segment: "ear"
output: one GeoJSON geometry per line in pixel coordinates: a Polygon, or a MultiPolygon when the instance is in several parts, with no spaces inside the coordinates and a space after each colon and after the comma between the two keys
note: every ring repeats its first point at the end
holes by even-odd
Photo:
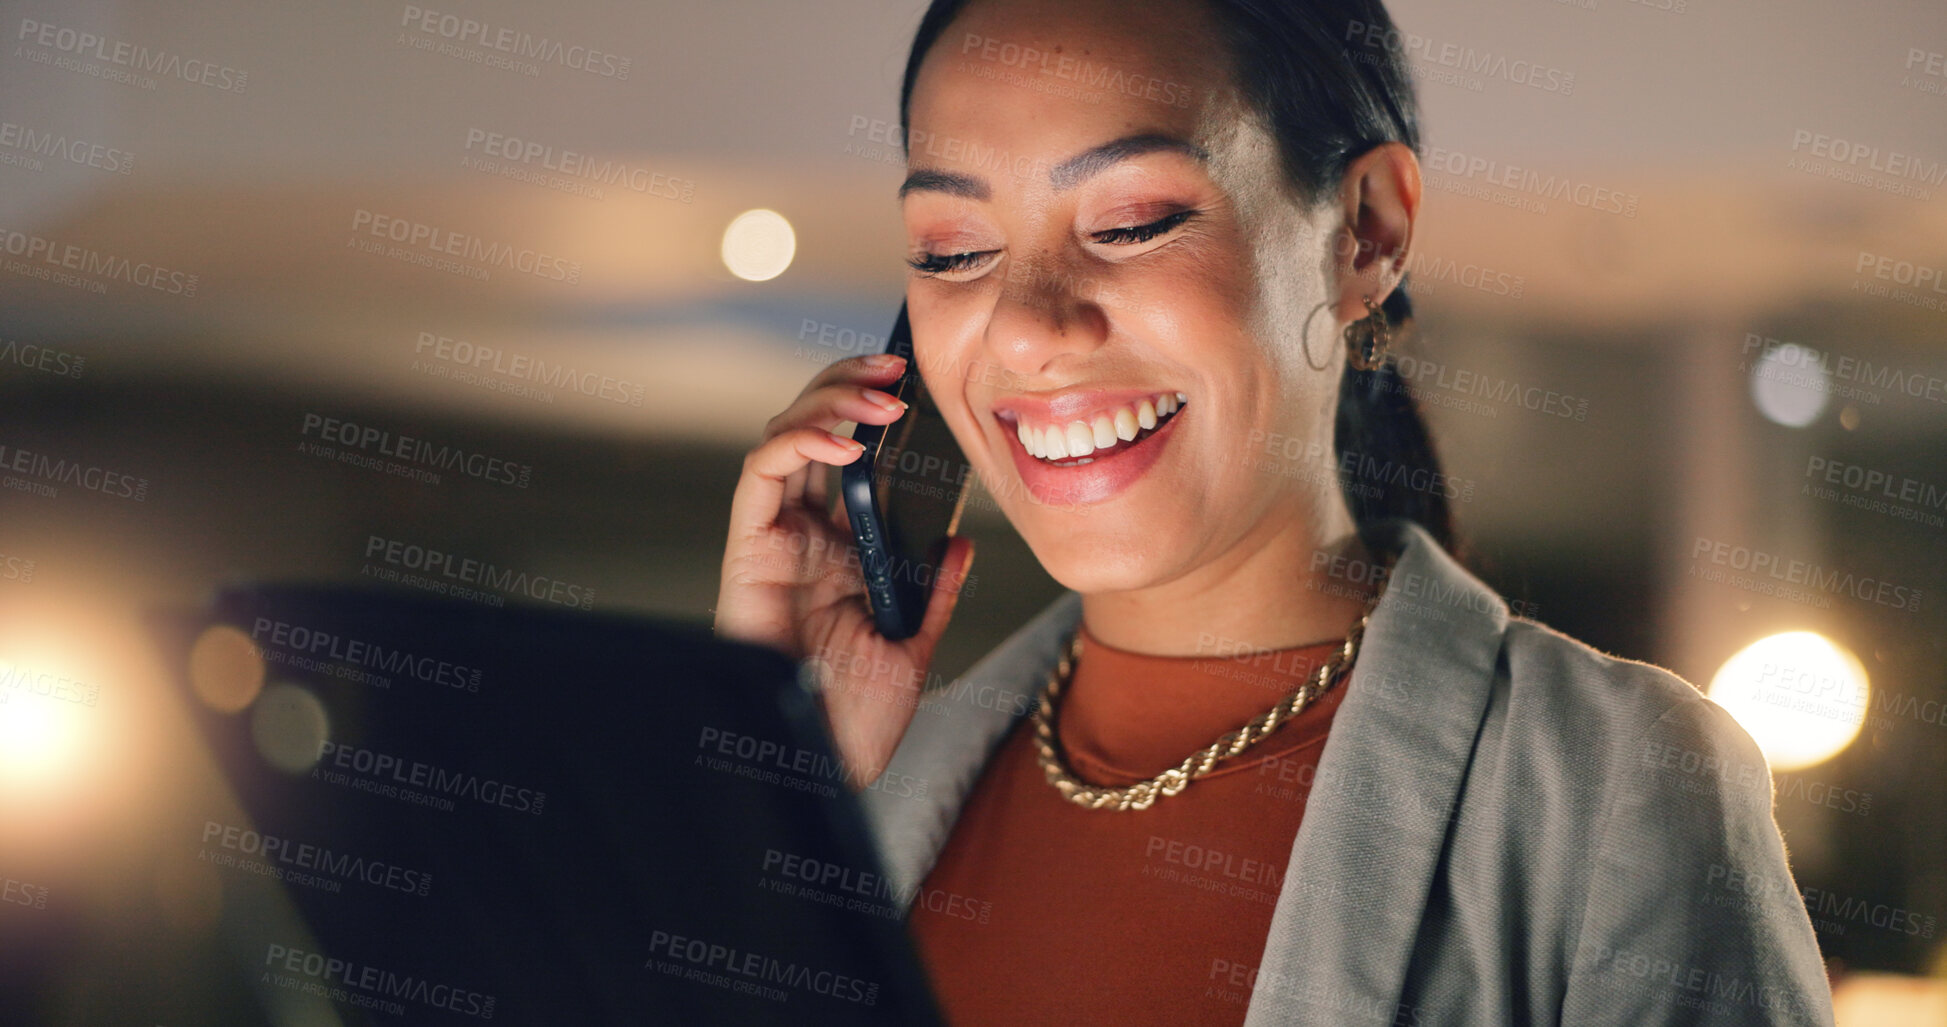
{"type": "Polygon", "coordinates": [[[1334,314],[1345,324],[1368,316],[1365,299],[1370,298],[1374,307],[1381,305],[1403,278],[1421,200],[1422,181],[1417,157],[1408,146],[1390,141],[1365,152],[1348,167],[1341,184],[1340,203],[1344,221],[1335,244],[1334,314]]]}

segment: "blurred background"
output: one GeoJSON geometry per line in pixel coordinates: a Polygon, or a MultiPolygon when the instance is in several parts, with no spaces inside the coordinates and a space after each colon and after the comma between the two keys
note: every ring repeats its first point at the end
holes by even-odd
{"type": "MultiPolygon", "coordinates": [[[[369,576],[375,537],[518,568],[593,592],[595,607],[708,622],[740,455],[824,362],[881,348],[903,291],[896,90],[921,3],[863,0],[804,3],[154,3],[66,0],[0,4],[0,707],[0,984],[55,993],[70,1022],[137,1022],[198,965],[220,902],[181,834],[220,789],[141,633],[142,610],[199,603],[228,581],[369,576]],[[343,461],[327,434],[349,424],[483,455],[516,472],[396,474],[343,461]],[[459,20],[568,44],[555,55],[520,56],[457,35],[459,20]],[[473,241],[472,257],[438,253],[454,235],[473,241]]],[[[1778,816],[1835,981],[1842,1023],[1947,1023],[1938,917],[1947,907],[1947,433],[1947,9],[1934,0],[1480,0],[1394,0],[1423,100],[1428,196],[1412,280],[1420,327],[1398,358],[1433,421],[1476,572],[1534,617],[1608,652],[1672,668],[1732,708],[1772,757],[1778,816]]],[[[975,500],[962,529],[980,540],[976,592],[963,601],[936,668],[950,678],[1060,592],[1002,519],[975,500]]]]}

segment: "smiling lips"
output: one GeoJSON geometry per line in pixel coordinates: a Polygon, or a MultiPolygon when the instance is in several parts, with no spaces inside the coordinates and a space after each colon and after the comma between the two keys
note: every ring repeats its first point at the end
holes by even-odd
{"type": "Polygon", "coordinates": [[[1003,402],[994,412],[1003,429],[1012,431],[1016,445],[1008,446],[1024,484],[1035,500],[1048,505],[1083,505],[1111,498],[1143,475],[1157,460],[1189,397],[1178,391],[1141,392],[1132,390],[1113,393],[1073,393],[1044,401],[1023,397],[1003,402]]]}
{"type": "MultiPolygon", "coordinates": [[[[1171,417],[1188,396],[1181,392],[1161,392],[1082,417],[1063,420],[1019,412],[1013,414],[1017,437],[1029,455],[1057,466],[1077,466],[1091,462],[1094,452],[1104,456],[1125,444],[1134,445],[1143,435],[1171,417]]],[[[1003,411],[1001,417],[1005,420],[1009,413],[1003,411]]]]}

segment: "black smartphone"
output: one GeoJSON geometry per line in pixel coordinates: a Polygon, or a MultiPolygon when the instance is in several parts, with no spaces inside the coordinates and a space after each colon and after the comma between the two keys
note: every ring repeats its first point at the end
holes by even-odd
{"type": "Polygon", "coordinates": [[[888,639],[907,639],[918,632],[950,538],[956,534],[972,472],[949,427],[932,400],[917,369],[906,305],[902,304],[885,352],[905,357],[904,371],[888,391],[909,405],[899,419],[887,425],[860,424],[853,436],[866,450],[842,471],[842,492],[856,540],[869,600],[879,632],[888,639]]]}

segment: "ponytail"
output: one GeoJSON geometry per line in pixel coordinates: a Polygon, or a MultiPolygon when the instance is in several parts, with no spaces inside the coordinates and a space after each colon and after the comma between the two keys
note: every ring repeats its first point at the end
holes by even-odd
{"type": "MultiPolygon", "coordinates": [[[[1355,522],[1362,530],[1388,518],[1402,517],[1420,524],[1445,550],[1458,555],[1458,544],[1444,476],[1427,425],[1404,379],[1400,377],[1390,357],[1368,372],[1356,369],[1348,360],[1340,384],[1335,430],[1335,449],[1341,474],[1341,487],[1355,522]]],[[[1404,280],[1385,300],[1380,310],[1393,326],[1396,340],[1411,327],[1413,313],[1404,280]]]]}

